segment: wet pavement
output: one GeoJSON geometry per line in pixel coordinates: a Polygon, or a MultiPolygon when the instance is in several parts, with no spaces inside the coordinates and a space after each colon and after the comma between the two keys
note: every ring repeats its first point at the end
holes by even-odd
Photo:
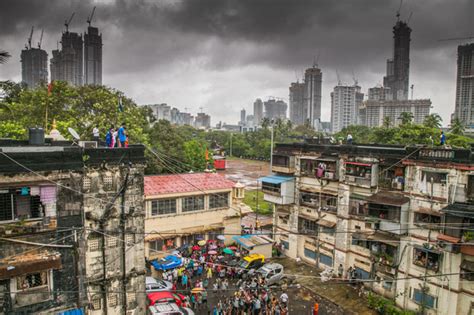
{"type": "Polygon", "coordinates": [[[312,291],[312,292],[328,302],[342,307],[344,311],[343,314],[350,314],[373,315],[378,314],[373,310],[368,308],[366,299],[362,297],[359,297],[357,290],[347,284],[335,284],[330,282],[321,282],[321,280],[317,278],[320,272],[314,267],[302,262],[297,262],[294,260],[286,257],[275,260],[279,263],[283,265],[285,269],[285,273],[296,275],[296,282],[312,291]]]}
{"type": "Polygon", "coordinates": [[[218,173],[225,174],[226,178],[236,182],[239,181],[243,184],[246,185],[246,189],[257,189],[257,179],[260,177],[267,176],[270,172],[269,162],[265,161],[250,160],[234,158],[228,158],[226,161],[226,170],[222,171],[218,171],[218,173]]]}

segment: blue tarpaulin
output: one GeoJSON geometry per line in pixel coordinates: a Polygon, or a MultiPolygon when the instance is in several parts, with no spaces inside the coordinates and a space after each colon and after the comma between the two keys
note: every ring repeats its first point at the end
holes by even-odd
{"type": "Polygon", "coordinates": [[[57,315],[84,315],[84,313],[83,309],[70,309],[72,310],[68,310],[63,312],[58,313],[57,315]]]}
{"type": "Polygon", "coordinates": [[[294,179],[294,177],[284,176],[272,175],[270,176],[262,177],[257,180],[259,181],[272,184],[280,184],[284,182],[289,181],[294,179]]]}

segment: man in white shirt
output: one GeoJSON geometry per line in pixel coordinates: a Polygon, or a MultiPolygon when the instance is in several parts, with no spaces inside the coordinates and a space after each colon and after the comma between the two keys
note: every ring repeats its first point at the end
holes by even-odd
{"type": "Polygon", "coordinates": [[[97,124],[93,129],[92,131],[93,135],[93,141],[95,141],[99,142],[100,140],[100,134],[99,129],[97,124]]]}

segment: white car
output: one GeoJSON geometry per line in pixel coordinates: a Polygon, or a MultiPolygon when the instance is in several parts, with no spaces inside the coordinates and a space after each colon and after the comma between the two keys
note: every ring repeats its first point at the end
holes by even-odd
{"type": "Polygon", "coordinates": [[[148,307],[148,314],[153,315],[193,315],[195,314],[191,309],[182,307],[178,307],[177,304],[173,303],[160,303],[148,307]]]}
{"type": "Polygon", "coordinates": [[[257,270],[257,272],[261,274],[264,278],[266,280],[266,284],[269,285],[278,284],[285,276],[283,270],[284,269],[282,265],[277,263],[267,263],[257,270]]]}
{"type": "Polygon", "coordinates": [[[146,291],[147,293],[163,291],[171,291],[173,286],[171,282],[153,278],[154,277],[146,277],[146,291]]]}

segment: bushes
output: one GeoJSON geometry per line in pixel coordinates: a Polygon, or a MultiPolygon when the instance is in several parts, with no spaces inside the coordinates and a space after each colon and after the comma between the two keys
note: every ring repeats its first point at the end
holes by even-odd
{"type": "Polygon", "coordinates": [[[415,315],[416,313],[412,311],[402,310],[395,306],[395,302],[375,294],[369,291],[367,298],[369,308],[376,310],[379,314],[394,315],[415,315]]]}

